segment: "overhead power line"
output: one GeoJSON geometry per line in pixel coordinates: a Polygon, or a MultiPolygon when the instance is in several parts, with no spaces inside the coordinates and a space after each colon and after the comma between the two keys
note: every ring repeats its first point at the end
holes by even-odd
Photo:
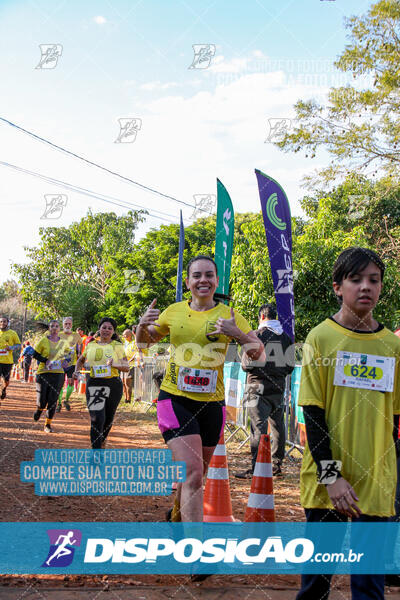
{"type": "Polygon", "coordinates": [[[176,223],[176,220],[167,219],[164,217],[171,217],[172,219],[176,219],[174,215],[153,209],[158,215],[153,212],[148,210],[146,207],[139,205],[103,194],[97,193],[85,188],[59,180],[47,176],[33,171],[31,171],[4,161],[0,161],[0,165],[16,170],[25,174],[39,178],[54,185],[68,189],[87,196],[95,198],[99,200],[125,208],[134,208],[145,209],[151,217],[164,221],[166,220],[171,223],[176,223]]]}
{"type": "Polygon", "coordinates": [[[46,144],[64,153],[79,159],[92,166],[94,166],[116,177],[145,190],[186,206],[207,212],[206,210],[191,204],[185,202],[167,194],[165,194],[155,189],[140,183],[105,167],[99,164],[89,160],[46,139],[0,116],[0,121],[5,123],[41,142],[46,144]]]}

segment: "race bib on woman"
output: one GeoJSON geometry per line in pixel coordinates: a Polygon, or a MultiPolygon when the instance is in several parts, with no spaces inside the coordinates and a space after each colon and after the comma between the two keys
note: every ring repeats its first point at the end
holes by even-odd
{"type": "Polygon", "coordinates": [[[48,370],[52,371],[53,370],[58,370],[62,369],[62,362],[61,360],[57,360],[55,361],[51,361],[48,366],[48,370]]]}
{"type": "Polygon", "coordinates": [[[218,371],[214,370],[197,369],[185,367],[179,367],[177,387],[181,391],[201,393],[214,393],[216,390],[218,371]]]}
{"type": "Polygon", "coordinates": [[[97,378],[106,377],[111,377],[111,366],[107,365],[95,365],[92,367],[93,377],[97,378]]]}

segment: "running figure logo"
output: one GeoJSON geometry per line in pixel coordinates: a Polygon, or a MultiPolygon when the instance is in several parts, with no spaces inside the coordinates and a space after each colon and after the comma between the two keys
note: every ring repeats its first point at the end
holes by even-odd
{"type": "Polygon", "coordinates": [[[216,205],[217,199],[215,194],[194,194],[193,198],[195,202],[195,207],[192,214],[189,218],[192,219],[196,219],[200,217],[206,217],[213,213],[213,209],[214,209],[216,205]]]}
{"type": "Polygon", "coordinates": [[[63,210],[67,203],[67,196],[64,194],[46,194],[44,195],[46,206],[43,214],[40,219],[57,219],[61,217],[63,210]]]}
{"type": "Polygon", "coordinates": [[[264,143],[269,143],[278,142],[282,141],[285,135],[288,134],[292,126],[292,120],[287,118],[269,118],[268,121],[268,125],[269,131],[264,143]]]}
{"type": "Polygon", "coordinates": [[[216,50],[216,46],[213,44],[195,44],[191,46],[193,47],[194,55],[192,63],[189,67],[189,69],[207,69],[210,65],[211,61],[215,54],[216,50]]]}
{"type": "Polygon", "coordinates": [[[118,120],[120,127],[120,131],[117,138],[114,143],[132,143],[136,140],[137,132],[141,129],[142,125],[142,120],[139,118],[120,118],[118,120]]]}
{"type": "Polygon", "coordinates": [[[342,467],[342,461],[338,460],[321,460],[320,462],[321,470],[321,474],[319,479],[319,483],[326,484],[334,483],[339,475],[340,475],[340,471],[342,467]]]}
{"type": "Polygon", "coordinates": [[[110,388],[102,386],[92,386],[88,388],[90,396],[88,403],[88,409],[93,411],[102,410],[104,407],[105,403],[108,398],[110,394],[110,388]]]}
{"type": "Polygon", "coordinates": [[[293,273],[291,269],[278,269],[277,271],[278,279],[278,283],[274,294],[282,294],[293,293],[293,273]]]}
{"type": "Polygon", "coordinates": [[[53,69],[57,66],[58,60],[62,53],[63,46],[59,44],[40,44],[39,46],[41,53],[41,59],[35,69],[53,69]]]}
{"type": "Polygon", "coordinates": [[[136,270],[126,270],[125,268],[124,273],[125,281],[123,291],[122,289],[121,293],[132,294],[137,293],[140,288],[141,283],[145,278],[145,273],[142,269],[136,270]]]}
{"type": "Polygon", "coordinates": [[[41,566],[43,567],[56,568],[69,566],[72,562],[74,556],[75,548],[80,546],[82,537],[82,534],[80,530],[56,529],[47,530],[48,537],[49,535],[50,546],[47,558],[41,566]]]}

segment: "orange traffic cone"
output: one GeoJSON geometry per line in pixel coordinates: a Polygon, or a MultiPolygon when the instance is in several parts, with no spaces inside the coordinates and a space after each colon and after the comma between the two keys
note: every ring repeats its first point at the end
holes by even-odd
{"type": "Polygon", "coordinates": [[[28,379],[28,383],[34,383],[34,379],[32,366],[31,364],[29,371],[28,379]]]}
{"type": "Polygon", "coordinates": [[[81,376],[80,382],[79,389],[78,393],[81,394],[86,394],[86,379],[85,374],[82,378],[81,376]]]}
{"type": "Polygon", "coordinates": [[[216,447],[209,466],[207,474],[207,479],[204,492],[204,522],[235,522],[232,512],[232,508],[228,472],[228,467],[223,432],[216,447]]]}
{"type": "Polygon", "coordinates": [[[16,366],[14,363],[12,369],[11,374],[11,378],[14,379],[16,378],[16,366]]]}
{"type": "Polygon", "coordinates": [[[17,381],[21,380],[21,378],[20,365],[18,365],[20,364],[16,365],[16,374],[15,378],[17,381]]]}
{"type": "Polygon", "coordinates": [[[275,522],[272,467],[271,458],[270,436],[265,434],[261,436],[258,452],[257,460],[251,485],[251,489],[245,516],[245,522],[275,522]]]}

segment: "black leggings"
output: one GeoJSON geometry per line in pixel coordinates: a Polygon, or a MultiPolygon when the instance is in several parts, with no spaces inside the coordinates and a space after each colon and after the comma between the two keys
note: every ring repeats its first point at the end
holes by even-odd
{"type": "Polygon", "coordinates": [[[92,449],[100,449],[103,443],[106,439],[112,426],[115,413],[122,396],[123,390],[123,386],[120,377],[104,378],[95,378],[89,377],[87,383],[86,394],[87,404],[90,416],[91,424],[90,436],[92,449]]]}
{"type": "Polygon", "coordinates": [[[37,407],[42,410],[47,408],[46,415],[47,419],[52,419],[54,416],[57,404],[58,397],[64,382],[64,373],[43,373],[36,376],[37,407]]]}

